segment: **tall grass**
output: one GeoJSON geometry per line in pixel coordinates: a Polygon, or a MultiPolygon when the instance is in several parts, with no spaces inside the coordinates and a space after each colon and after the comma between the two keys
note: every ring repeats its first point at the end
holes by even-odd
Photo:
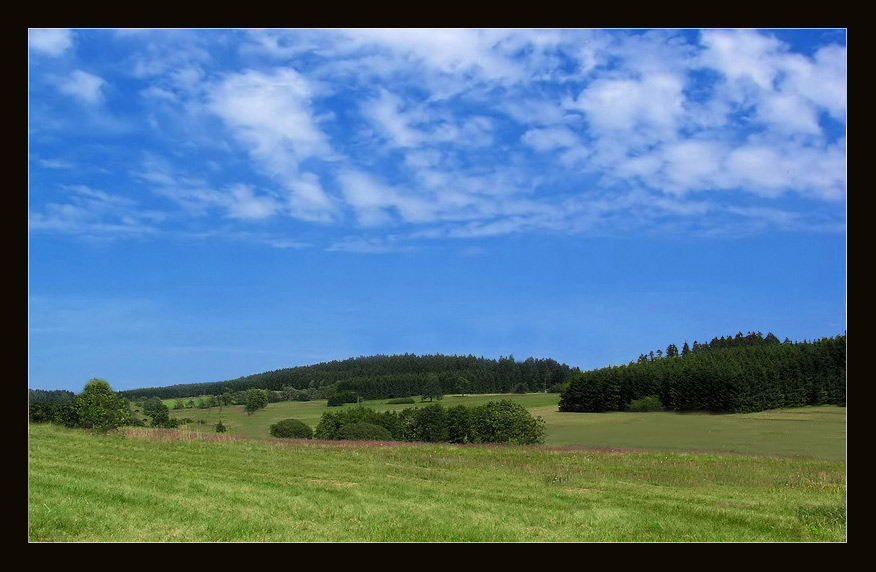
{"type": "Polygon", "coordinates": [[[46,425],[32,425],[29,434],[29,538],[33,541],[354,541],[565,542],[592,541],[845,541],[845,463],[825,460],[735,455],[675,453],[596,453],[533,447],[472,447],[441,445],[362,447],[252,439],[204,433],[140,430],[102,436],[46,425]]]}

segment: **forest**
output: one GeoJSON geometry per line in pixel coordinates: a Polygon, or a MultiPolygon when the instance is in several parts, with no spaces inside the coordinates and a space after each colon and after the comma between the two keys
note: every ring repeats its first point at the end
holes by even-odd
{"type": "Polygon", "coordinates": [[[603,368],[574,374],[567,389],[560,396],[559,411],[576,412],[624,411],[648,398],[667,410],[746,413],[778,408],[828,404],[844,406],[846,402],[846,335],[801,342],[780,341],[773,334],[750,333],[744,336],[740,333],[733,337],[714,338],[711,342],[689,346],[685,343],[681,351],[671,344],[666,350],[640,355],[638,360],[627,365],[603,368]]]}
{"type": "MultiPolygon", "coordinates": [[[[559,410],[566,412],[596,412],[634,410],[643,407],[671,410],[747,413],[769,409],[823,404],[846,405],[846,335],[801,342],[780,341],[773,333],[738,333],[734,336],[716,337],[709,342],[667,346],[666,350],[651,351],[628,364],[585,371],[548,359],[515,360],[513,355],[496,360],[467,356],[423,355],[378,355],[275,370],[220,382],[185,384],[121,391],[117,395],[133,402],[161,399],[177,399],[176,408],[195,406],[191,396],[211,396],[203,405],[245,403],[248,389],[265,390],[270,401],[324,399],[346,401],[401,398],[415,395],[439,397],[444,394],[549,392],[560,393],[559,410]]],[[[29,390],[32,419],[39,420],[57,418],[73,398],[73,392],[29,390]]]]}
{"type": "Polygon", "coordinates": [[[239,392],[254,388],[278,391],[290,388],[298,390],[315,389],[322,397],[345,391],[353,391],[363,399],[378,399],[404,397],[423,394],[425,388],[437,382],[442,394],[463,393],[507,393],[513,391],[558,391],[579,370],[551,359],[528,358],[519,362],[511,355],[497,360],[471,356],[406,354],[402,355],[377,355],[282,369],[260,373],[226,381],[174,385],[122,391],[121,395],[132,401],[141,401],[150,397],[165,399],[239,392]]]}

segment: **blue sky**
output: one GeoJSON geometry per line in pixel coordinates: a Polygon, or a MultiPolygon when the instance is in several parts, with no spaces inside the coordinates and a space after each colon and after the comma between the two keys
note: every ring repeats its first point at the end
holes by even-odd
{"type": "Polygon", "coordinates": [[[553,358],[584,370],[624,362],[661,347],[756,330],[798,340],[838,335],[846,330],[846,137],[847,61],[845,30],[403,30],[32,30],[28,34],[29,388],[80,390],[91,376],[104,378],[116,389],[224,380],[264,371],[363,355],[404,353],[553,358]]]}

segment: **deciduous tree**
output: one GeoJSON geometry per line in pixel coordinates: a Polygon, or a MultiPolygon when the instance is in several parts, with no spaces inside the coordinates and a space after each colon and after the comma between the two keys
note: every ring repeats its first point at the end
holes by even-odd
{"type": "Polygon", "coordinates": [[[92,429],[101,432],[105,432],[120,427],[129,419],[130,409],[128,402],[116,394],[107,382],[93,377],[86,385],[82,393],[74,398],[73,405],[79,426],[92,429]]]}
{"type": "Polygon", "coordinates": [[[250,389],[247,393],[245,407],[246,412],[250,415],[259,409],[266,408],[268,404],[268,400],[267,391],[260,389],[250,389]]]}

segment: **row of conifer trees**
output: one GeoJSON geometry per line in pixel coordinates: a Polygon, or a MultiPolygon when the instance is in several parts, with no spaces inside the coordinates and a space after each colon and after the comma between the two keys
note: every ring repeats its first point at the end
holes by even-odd
{"type": "Polygon", "coordinates": [[[473,356],[404,354],[360,357],[269,371],[226,381],[172,385],[122,391],[123,395],[132,401],[144,400],[150,397],[168,398],[187,398],[194,395],[217,395],[257,388],[278,391],[285,388],[306,389],[324,389],[323,394],[346,390],[355,391],[364,399],[381,399],[421,394],[426,386],[437,380],[442,393],[506,393],[522,383],[531,391],[542,391],[568,382],[574,372],[578,370],[549,358],[529,358],[517,361],[512,354],[497,360],[473,356]]]}
{"type": "Polygon", "coordinates": [[[777,408],[824,404],[846,405],[846,335],[801,342],[780,342],[771,333],[765,338],[758,334],[737,337],[734,341],[723,338],[708,344],[696,344],[696,350],[681,353],[667,352],[668,357],[645,359],[630,364],[593,370],[573,375],[568,388],[562,393],[559,405],[560,411],[594,412],[626,410],[633,401],[656,395],[666,409],[680,411],[751,412],[777,408]]]}

